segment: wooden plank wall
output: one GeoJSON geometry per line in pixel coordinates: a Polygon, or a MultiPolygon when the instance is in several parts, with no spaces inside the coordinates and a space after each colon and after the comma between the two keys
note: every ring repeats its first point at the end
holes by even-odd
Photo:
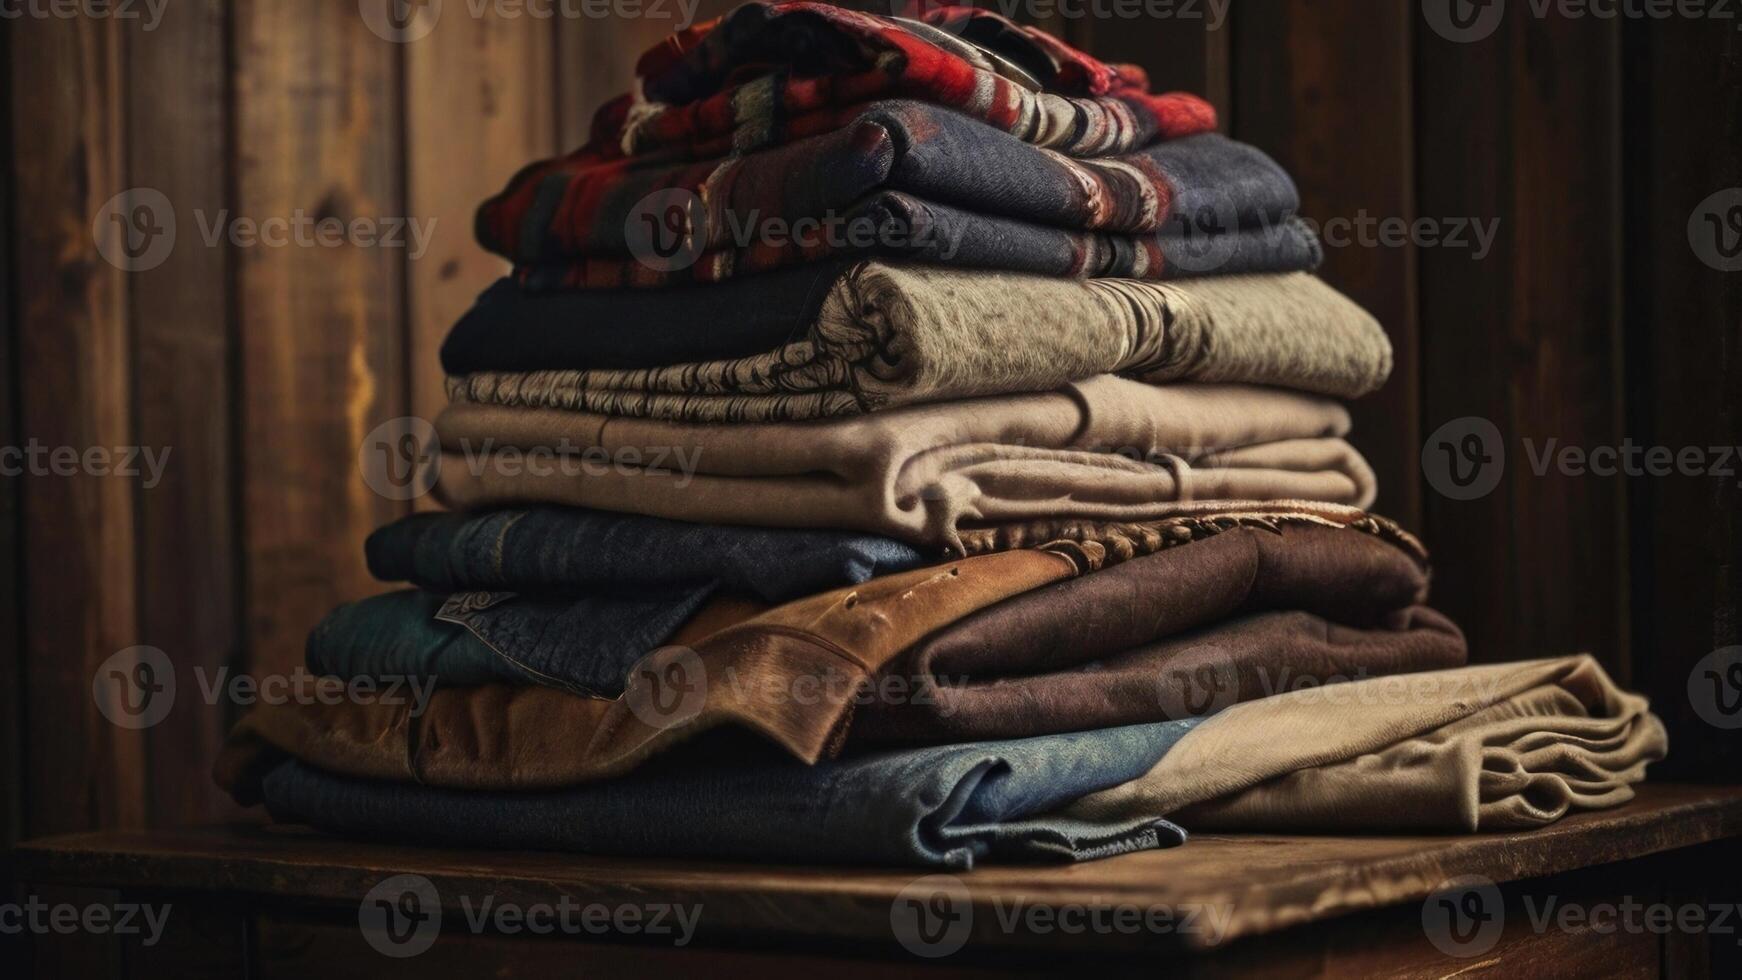
{"type": "MultiPolygon", "coordinates": [[[[8,20],[7,169],[0,191],[0,445],[168,447],[163,484],[99,476],[0,478],[0,614],[6,687],[0,745],[5,838],[91,827],[205,819],[230,812],[205,775],[234,706],[205,704],[195,671],[285,672],[299,662],[305,630],[334,603],[378,590],[362,568],[361,537],[411,505],[374,495],[357,475],[364,433],[395,416],[432,414],[442,401],[434,354],[446,327],[502,267],[470,242],[470,210],[523,162],[583,140],[593,108],[620,89],[638,52],[675,26],[671,21],[470,17],[458,3],[407,44],[381,37],[393,0],[363,17],[355,0],[195,0],[167,5],[161,25],[86,19],[8,20]],[[261,220],[299,216],[423,221],[429,250],[242,246],[205,236],[219,216],[261,220]],[[90,693],[96,665],[136,643],[162,648],[177,668],[178,708],[145,732],[109,725],[90,693]],[[116,193],[158,190],[177,217],[177,244],[162,263],[129,271],[105,259],[92,224],[116,193]]],[[[1732,479],[1536,476],[1523,443],[1735,445],[1742,394],[1740,281],[1696,262],[1688,247],[1688,216],[1712,191],[1742,185],[1742,55],[1730,23],[1537,18],[1519,3],[1480,41],[1448,39],[1413,0],[1241,0],[1230,8],[1199,3],[1200,16],[1096,21],[1045,10],[1048,27],[1110,59],[1141,63],[1159,86],[1207,92],[1231,134],[1261,144],[1296,175],[1310,219],[1497,222],[1491,253],[1422,244],[1329,247],[1322,274],[1381,318],[1397,351],[1392,384],[1355,408],[1356,440],[1382,478],[1381,508],[1423,534],[1437,554],[1436,602],[1465,624],[1478,660],[1592,650],[1620,676],[1652,694],[1675,732],[1674,768],[1697,774],[1736,749],[1691,709],[1685,683],[1696,660],[1737,639],[1738,491],[1732,479]],[[1508,455],[1496,489],[1475,501],[1452,500],[1422,477],[1423,443],[1444,423],[1471,415],[1494,422],[1508,455]]]]}

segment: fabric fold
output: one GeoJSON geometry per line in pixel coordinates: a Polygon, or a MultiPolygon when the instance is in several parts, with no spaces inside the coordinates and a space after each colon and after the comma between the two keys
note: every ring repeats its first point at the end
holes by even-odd
{"type": "MultiPolygon", "coordinates": [[[[1424,556],[1385,532],[1395,527],[1379,517],[1261,511],[1250,505],[1200,509],[1150,525],[1107,555],[1083,588],[1046,588],[1022,595],[947,628],[881,669],[870,699],[860,697],[850,736],[859,741],[951,741],[1102,727],[1194,713],[1184,708],[1187,693],[1169,687],[1204,670],[1206,651],[1232,651],[1212,664],[1233,683],[1216,694],[1237,693],[1243,699],[1317,679],[1319,681],[1462,663],[1460,634],[1430,611],[1410,608],[1427,586],[1424,556]],[[1267,609],[1311,610],[1224,629],[1226,623],[1267,609]],[[1279,578],[1278,568],[1312,568],[1311,574],[1279,578]],[[1003,712],[1003,706],[1024,699],[1035,711],[1003,712]]],[[[597,697],[617,697],[640,657],[667,643],[682,645],[765,612],[767,606],[732,592],[704,600],[701,593],[389,593],[339,607],[312,632],[308,644],[309,669],[338,677],[435,681],[445,687],[505,682],[540,684],[597,697]]],[[[541,582],[543,558],[568,554],[562,519],[585,527],[602,515],[553,509],[525,532],[499,535],[494,554],[440,549],[455,558],[454,577],[509,586],[499,567],[535,570],[541,582]]],[[[477,531],[504,523],[516,533],[527,521],[417,515],[399,523],[429,539],[475,542],[477,531]]]]}
{"type": "Polygon", "coordinates": [[[1342,437],[1348,430],[1348,412],[1334,403],[1275,389],[1207,384],[1158,386],[1101,375],[1050,393],[984,398],[921,406],[841,420],[714,426],[460,403],[450,405],[436,421],[443,449],[435,482],[440,498],[457,509],[543,501],[704,522],[858,529],[932,547],[962,548],[958,528],[1061,517],[1111,521],[1144,521],[1166,516],[1177,503],[1194,500],[1311,500],[1365,507],[1375,494],[1371,468],[1342,437]]]}
{"type": "Polygon", "coordinates": [[[1042,391],[1098,374],[1115,374],[1150,383],[1197,381],[1269,385],[1344,398],[1360,397],[1383,384],[1391,368],[1391,346],[1381,326],[1360,307],[1312,275],[1213,277],[1174,284],[1121,280],[1070,281],[1019,275],[865,263],[836,280],[805,337],[756,356],[631,370],[473,371],[448,382],[452,400],[698,422],[784,421],[857,414],[912,404],[995,394],[1042,391]]]}
{"type": "Polygon", "coordinates": [[[895,752],[804,767],[770,754],[765,746],[730,740],[702,757],[650,768],[609,783],[551,792],[471,792],[343,777],[293,760],[278,765],[263,777],[257,791],[276,821],[307,823],[325,831],[383,841],[647,857],[930,866],[967,870],[983,862],[1053,862],[1087,860],[1183,843],[1185,832],[1161,819],[1084,821],[1048,815],[1079,795],[1141,774],[1193,725],[1193,721],[1114,732],[895,752]]]}
{"type": "Polygon", "coordinates": [[[1228,706],[1303,687],[1463,665],[1467,653],[1462,634],[1449,620],[1425,606],[1428,570],[1416,557],[1374,534],[1286,520],[1274,527],[1242,526],[1018,596],[947,625],[894,660],[884,674],[902,681],[901,696],[869,698],[855,714],[849,739],[858,744],[919,744],[1026,736],[1064,729],[1103,728],[1212,713],[1228,706]]]}
{"type": "Polygon", "coordinates": [[[1211,132],[1162,142],[1107,158],[1074,158],[1044,150],[961,114],[917,101],[879,103],[839,129],[770,150],[693,163],[660,156],[588,162],[577,160],[532,173],[522,171],[504,191],[481,206],[477,222],[485,247],[518,263],[537,263],[564,257],[628,253],[635,240],[636,216],[651,201],[697,201],[672,213],[683,222],[670,229],[706,251],[728,245],[735,228],[770,217],[790,222],[844,214],[880,192],[898,192],[941,205],[1074,230],[1149,234],[1214,213],[1226,229],[1275,225],[1298,210],[1298,193],[1285,171],[1257,148],[1211,132]]]}
{"type": "MultiPolygon", "coordinates": [[[[877,193],[826,219],[789,220],[757,214],[734,216],[725,245],[711,249],[668,228],[644,232],[628,254],[571,256],[516,267],[516,277],[531,290],[619,288],[661,288],[690,284],[710,284],[799,264],[878,257],[961,268],[1007,271],[1070,278],[1123,278],[1173,280],[1214,275],[1291,272],[1317,269],[1324,254],[1315,230],[1295,216],[1250,227],[1218,228],[1215,214],[1195,216],[1183,233],[1128,234],[1066,229],[958,208],[894,191],[877,193]]],[[[643,228],[662,214],[682,211],[681,202],[655,202],[661,212],[636,214],[643,228]]]]}
{"type": "Polygon", "coordinates": [[[581,161],[654,154],[697,159],[747,152],[843,128],[876,101],[914,99],[946,107],[1028,142],[1074,156],[1097,156],[1128,151],[1152,142],[1215,130],[1217,114],[1204,99],[1184,93],[1150,94],[1146,75],[1134,66],[1108,66],[1038,30],[1022,27],[989,12],[964,8],[926,11],[918,24],[817,3],[745,3],[726,16],[670,35],[640,57],[634,91],[606,102],[594,115],[589,142],[574,154],[528,166],[528,183],[581,161]],[[1008,70],[1012,62],[1029,66],[1018,73],[1008,70]]]}
{"type": "Polygon", "coordinates": [[[1103,552],[1095,546],[1066,543],[1049,549],[1012,551],[901,573],[789,603],[699,640],[694,647],[664,647],[638,662],[618,700],[587,698],[544,686],[438,689],[422,705],[365,701],[261,704],[233,728],[215,766],[219,783],[227,788],[246,787],[284,754],[351,776],[477,789],[553,788],[619,775],[697,732],[729,723],[759,733],[810,764],[838,751],[859,690],[889,659],[937,628],[988,604],[1098,567],[1103,552]]]}
{"type": "Polygon", "coordinates": [[[1620,690],[1589,654],[1388,677],[1290,693],[1237,705],[1207,719],[1147,774],[1123,786],[1086,796],[1064,812],[1081,819],[1112,820],[1124,815],[1176,815],[1185,825],[1208,829],[1281,829],[1349,832],[1383,830],[1474,832],[1538,827],[1576,810],[1613,806],[1629,800],[1647,765],[1667,752],[1667,735],[1643,697],[1620,690]]]}
{"type": "Polygon", "coordinates": [[[578,508],[530,507],[475,513],[419,513],[377,528],[365,542],[366,563],[372,575],[384,581],[406,581],[435,592],[496,591],[569,594],[584,589],[628,592],[702,586],[779,602],[925,564],[943,556],[926,554],[887,538],[833,531],[701,524],[578,508]]]}

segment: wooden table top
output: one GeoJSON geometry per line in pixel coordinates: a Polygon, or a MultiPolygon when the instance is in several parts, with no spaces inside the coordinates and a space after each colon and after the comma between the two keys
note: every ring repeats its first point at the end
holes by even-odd
{"type": "MultiPolygon", "coordinates": [[[[17,878],[33,883],[234,892],[322,903],[355,903],[383,877],[407,872],[428,877],[449,905],[451,896],[490,893],[502,902],[640,902],[705,903],[709,930],[847,940],[888,939],[891,904],[924,870],[764,865],[591,857],[567,854],[437,849],[338,840],[301,827],[229,825],[206,828],[100,832],[43,839],[21,845],[11,854],[17,878]]],[[[1065,866],[990,866],[957,876],[975,907],[975,939],[1018,949],[1029,942],[1056,947],[1061,939],[999,929],[993,907],[1079,906],[1222,910],[1227,920],[1214,936],[1183,937],[1184,945],[1202,947],[1372,908],[1422,901],[1449,878],[1476,874],[1498,883],[1571,871],[1742,835],[1742,787],[1645,785],[1631,804],[1607,812],[1577,815],[1533,832],[1451,836],[1364,836],[1196,835],[1183,847],[1065,866]]],[[[1145,943],[1144,935],[1095,937],[1098,944],[1145,943]]]]}

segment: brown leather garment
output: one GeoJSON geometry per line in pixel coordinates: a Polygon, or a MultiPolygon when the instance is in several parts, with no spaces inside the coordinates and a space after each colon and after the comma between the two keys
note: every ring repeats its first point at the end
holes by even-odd
{"type": "Polygon", "coordinates": [[[1038,589],[959,619],[891,663],[877,696],[861,703],[849,738],[855,744],[919,744],[1028,736],[1202,715],[1244,701],[1305,687],[1382,675],[1462,666],[1467,656],[1463,635],[1445,616],[1418,604],[1426,597],[1429,574],[1416,556],[1373,533],[1284,520],[1271,526],[1238,526],[1190,544],[1141,556],[1087,576],[1038,589]]]}
{"type": "Polygon", "coordinates": [[[246,805],[259,775],[284,753],[341,774],[467,789],[548,789],[616,775],[694,733],[728,721],[761,732],[807,763],[837,751],[857,691],[893,657],[939,627],[975,610],[1097,567],[1102,553],[1097,544],[1069,544],[979,556],[884,577],[782,605],[761,615],[703,638],[693,648],[667,646],[637,664],[620,699],[593,699],[546,687],[497,685],[436,690],[421,713],[411,705],[353,701],[264,704],[245,717],[230,734],[215,766],[216,780],[246,805]]]}

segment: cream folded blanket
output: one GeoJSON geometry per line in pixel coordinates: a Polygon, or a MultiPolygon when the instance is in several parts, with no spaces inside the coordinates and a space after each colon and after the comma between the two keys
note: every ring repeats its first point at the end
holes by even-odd
{"type": "Polygon", "coordinates": [[[1166,281],[1086,280],[868,262],[835,280],[816,317],[800,338],[769,352],[749,357],[630,370],[556,370],[476,373],[448,380],[452,400],[702,422],[797,420],[858,414],[904,405],[994,394],[1043,391],[1098,374],[1116,374],[1154,383],[1192,380],[1272,385],[1344,398],[1364,396],[1384,383],[1392,364],[1392,349],[1382,328],[1365,310],[1311,274],[1250,275],[1166,281]]]}
{"type": "Polygon", "coordinates": [[[1138,780],[1082,798],[1065,812],[1096,820],[1128,815],[1175,816],[1187,828],[1350,832],[1375,830],[1490,831],[1545,825],[1574,810],[1607,808],[1630,800],[1647,764],[1665,757],[1668,736],[1643,697],[1622,691],[1588,654],[1377,678],[1292,692],[1235,705],[1207,719],[1138,780]]]}
{"type": "Polygon", "coordinates": [[[858,529],[962,552],[958,528],[1059,517],[1123,523],[1161,518],[1191,500],[1308,500],[1368,507],[1376,493],[1373,475],[1365,460],[1342,438],[1349,429],[1348,411],[1334,402],[1275,389],[1228,385],[1157,386],[1101,375],[1051,392],[945,402],[838,420],[727,425],[676,423],[562,411],[457,403],[443,411],[436,423],[442,448],[435,484],[439,499],[457,509],[536,501],[575,505],[708,523],[858,529]]]}

